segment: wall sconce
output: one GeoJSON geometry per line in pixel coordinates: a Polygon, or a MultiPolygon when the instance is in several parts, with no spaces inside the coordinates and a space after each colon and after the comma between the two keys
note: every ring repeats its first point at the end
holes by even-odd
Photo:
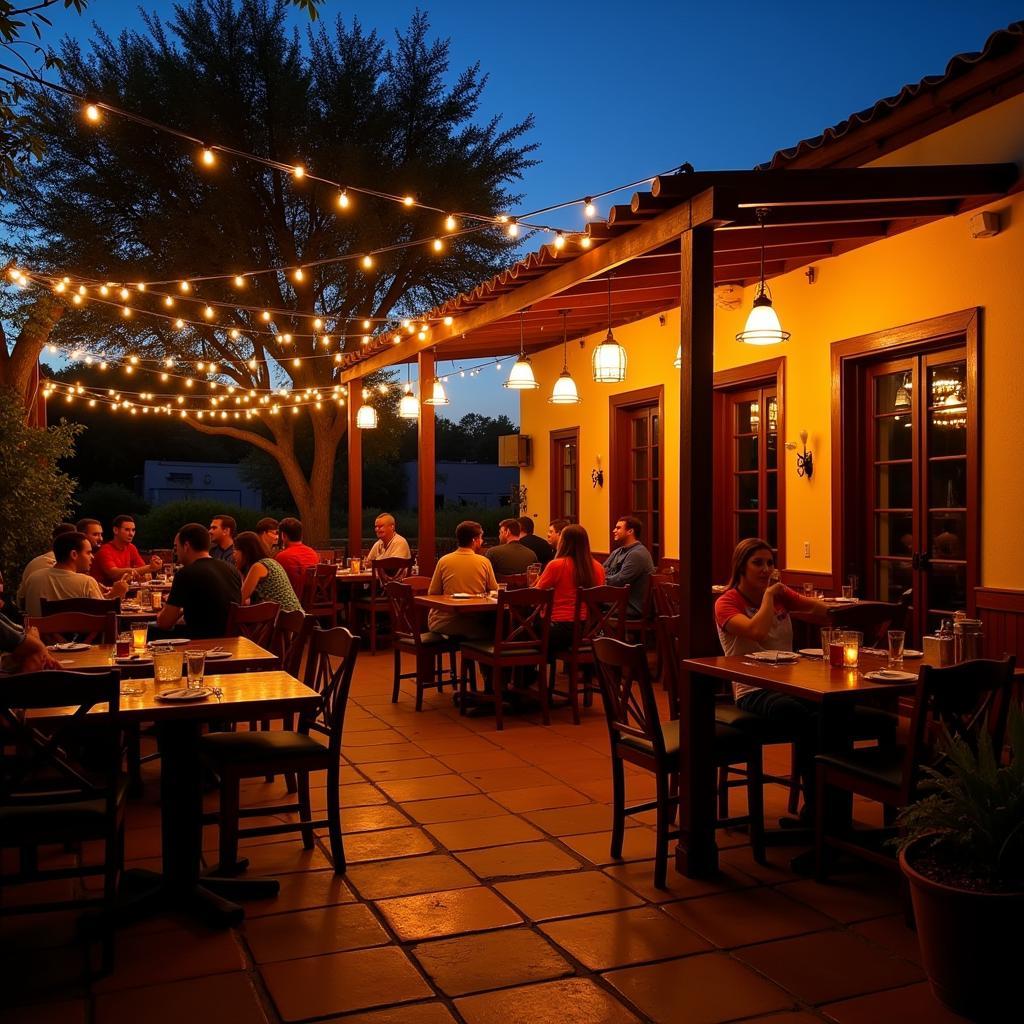
{"type": "MultiPolygon", "coordinates": [[[[809,480],[813,474],[813,458],[812,453],[808,450],[806,445],[808,437],[808,432],[802,429],[799,434],[800,440],[803,446],[803,451],[797,453],[796,458],[798,476],[806,476],[809,480]]],[[[798,446],[792,442],[787,442],[784,447],[788,450],[795,450],[798,446]]]]}
{"type": "Polygon", "coordinates": [[[603,487],[604,481],[604,474],[601,468],[601,455],[596,455],[596,468],[592,470],[591,477],[593,487],[603,487]]]}

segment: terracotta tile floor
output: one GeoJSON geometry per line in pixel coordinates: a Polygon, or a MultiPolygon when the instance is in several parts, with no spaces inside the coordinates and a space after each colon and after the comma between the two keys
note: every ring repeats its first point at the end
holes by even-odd
{"type": "MultiPolygon", "coordinates": [[[[270,837],[244,844],[251,874],[275,874],[282,884],[279,897],[249,903],[243,927],[220,934],[168,917],[122,930],[113,975],[89,987],[82,980],[82,958],[70,913],[0,921],[0,979],[4,1024],[172,1024],[254,1024],[314,1020],[339,1024],[630,1024],[634,1022],[785,1024],[954,1021],[933,998],[920,970],[915,936],[905,927],[893,877],[851,865],[826,885],[798,877],[788,867],[796,847],[770,848],[768,866],[754,863],[743,834],[720,832],[722,875],[713,881],[692,882],[669,870],[667,891],[652,888],[654,840],[650,814],[630,821],[621,863],[608,855],[610,816],[606,727],[596,705],[576,728],[557,710],[548,729],[531,717],[508,717],[500,734],[489,717],[460,717],[446,694],[429,696],[419,714],[407,689],[398,705],[390,704],[390,652],[358,662],[346,729],[341,798],[349,872],[343,880],[332,873],[323,836],[314,851],[303,851],[297,837],[270,837]]],[[[159,867],[159,821],[155,777],[128,813],[128,858],[137,866],[159,867]]],[[[281,780],[245,784],[243,801],[271,803],[284,791],[281,780]]],[[[640,771],[626,770],[630,797],[648,798],[651,781],[640,771]]],[[[784,813],[787,793],[769,785],[765,800],[770,817],[784,813]]],[[[766,770],[788,772],[788,750],[768,750],[766,770]]],[[[312,791],[314,807],[328,799],[322,784],[312,791]]],[[[216,833],[208,829],[203,846],[215,851],[216,833]]],[[[736,810],[744,805],[738,789],[730,797],[736,810]]],[[[23,898],[11,890],[5,904],[23,898]]]]}

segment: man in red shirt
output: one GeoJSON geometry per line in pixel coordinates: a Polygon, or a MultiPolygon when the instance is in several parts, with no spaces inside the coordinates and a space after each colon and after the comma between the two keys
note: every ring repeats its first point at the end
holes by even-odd
{"type": "Polygon", "coordinates": [[[302,542],[302,524],[298,519],[290,517],[281,520],[278,526],[279,536],[282,549],[275,557],[285,570],[296,594],[302,597],[306,578],[306,569],[319,563],[319,558],[316,551],[302,542]]]}
{"type": "Polygon", "coordinates": [[[118,515],[113,521],[113,539],[99,548],[94,557],[91,573],[101,584],[109,586],[115,583],[123,576],[133,573],[140,576],[153,574],[162,567],[162,560],[154,556],[148,565],[142,558],[133,542],[136,531],[135,521],[128,515],[118,515]]]}

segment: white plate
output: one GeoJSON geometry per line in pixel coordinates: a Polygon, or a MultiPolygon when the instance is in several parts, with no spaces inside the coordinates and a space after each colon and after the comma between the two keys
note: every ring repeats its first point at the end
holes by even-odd
{"type": "Polygon", "coordinates": [[[163,639],[150,641],[148,645],[151,648],[171,647],[188,644],[193,641],[188,638],[172,638],[170,639],[163,639]]]}
{"type": "Polygon", "coordinates": [[[827,599],[831,602],[841,604],[850,604],[857,603],[859,599],[855,598],[848,598],[840,596],[841,597],[834,597],[827,599]]]}
{"type": "Polygon", "coordinates": [[[187,702],[205,699],[211,695],[213,691],[205,687],[193,689],[183,688],[159,692],[155,694],[157,700],[176,702],[187,702]]]}
{"type": "Polygon", "coordinates": [[[924,657],[924,652],[919,650],[905,648],[903,652],[904,657],[914,659],[924,657]]]}
{"type": "Polygon", "coordinates": [[[822,648],[807,648],[805,649],[799,649],[799,654],[809,658],[823,658],[824,653],[822,648]]]}
{"type": "Polygon", "coordinates": [[[459,593],[454,593],[450,596],[455,599],[472,599],[478,596],[470,593],[458,592],[459,593]]]}
{"type": "Polygon", "coordinates": [[[864,677],[874,681],[887,682],[893,682],[912,681],[917,679],[916,674],[892,669],[881,669],[866,673],[864,677]]]}
{"type": "Polygon", "coordinates": [[[774,664],[779,663],[798,661],[800,656],[795,653],[787,651],[756,651],[744,656],[750,660],[774,664]]]}
{"type": "Polygon", "coordinates": [[[230,651],[223,651],[219,652],[206,652],[206,661],[231,659],[232,655],[230,651]]]}
{"type": "Polygon", "coordinates": [[[91,645],[79,642],[65,642],[50,646],[49,650],[60,652],[73,652],[89,650],[91,645]]]}

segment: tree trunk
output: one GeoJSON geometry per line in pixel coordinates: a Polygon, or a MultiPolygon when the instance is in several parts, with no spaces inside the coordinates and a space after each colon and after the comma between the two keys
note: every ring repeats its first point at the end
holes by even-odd
{"type": "Polygon", "coordinates": [[[0,329],[0,387],[10,388],[21,397],[26,406],[30,406],[32,397],[29,392],[34,370],[56,324],[66,310],[61,301],[47,292],[42,292],[33,302],[29,310],[28,316],[9,351],[6,337],[0,329]]]}

